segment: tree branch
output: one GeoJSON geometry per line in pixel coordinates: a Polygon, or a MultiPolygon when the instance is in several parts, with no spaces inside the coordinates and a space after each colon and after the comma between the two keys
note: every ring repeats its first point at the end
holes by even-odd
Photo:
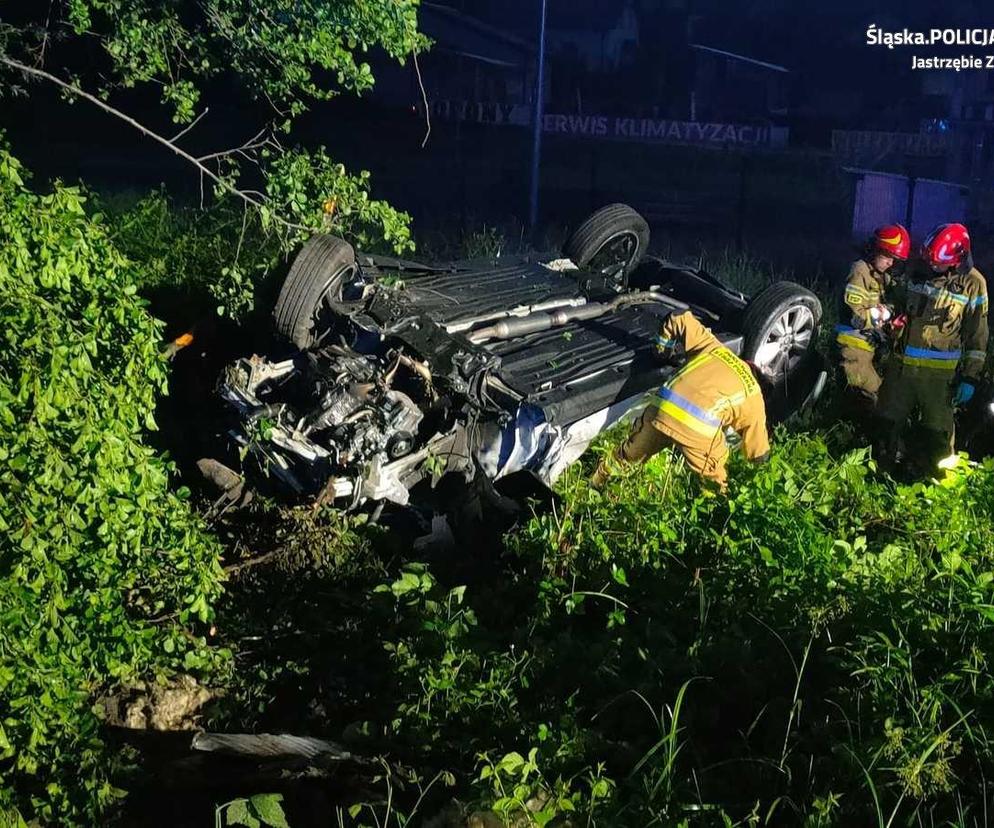
{"type": "Polygon", "coordinates": [[[224,572],[230,575],[238,572],[244,569],[264,563],[270,560],[278,554],[284,548],[280,547],[260,555],[231,564],[224,567],[224,572]]]}
{"type": "Polygon", "coordinates": [[[412,52],[414,66],[425,109],[426,132],[421,146],[423,150],[427,143],[431,133],[431,124],[429,103],[420,70],[417,52],[415,48],[412,52]]]}
{"type": "MultiPolygon", "coordinates": [[[[206,176],[223,190],[240,199],[249,205],[259,209],[266,207],[265,201],[259,199],[236,187],[217,174],[195,157],[178,146],[168,139],[156,133],[132,117],[108,104],[97,97],[47,71],[30,66],[0,54],[0,63],[34,77],[44,79],[73,94],[90,102],[109,114],[125,122],[144,135],[165,147],[197,168],[202,176],[206,176]]],[[[312,228],[290,222],[278,216],[273,215],[273,219],[289,229],[313,232],[312,228]]]]}
{"type": "Polygon", "coordinates": [[[175,136],[168,142],[173,143],[179,141],[182,137],[192,130],[203,117],[207,115],[209,111],[209,107],[206,107],[194,120],[185,127],[175,136]]]}
{"type": "Polygon", "coordinates": [[[44,35],[40,47],[36,65],[39,67],[44,64],[45,53],[49,42],[51,17],[54,0],[50,0],[49,6],[44,27],[44,35]]]}
{"type": "Polygon", "coordinates": [[[263,147],[269,143],[268,138],[264,137],[267,130],[264,128],[258,132],[255,136],[244,143],[241,146],[230,149],[207,154],[198,157],[196,161],[204,162],[229,156],[235,154],[240,154],[244,155],[249,151],[263,147]]]}

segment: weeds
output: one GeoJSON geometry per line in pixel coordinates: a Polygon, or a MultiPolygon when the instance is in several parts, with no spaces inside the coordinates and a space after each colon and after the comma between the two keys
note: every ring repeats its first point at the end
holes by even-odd
{"type": "MultiPolygon", "coordinates": [[[[335,695],[337,722],[366,721],[367,748],[382,749],[453,786],[394,787],[389,804],[395,819],[406,812],[437,813],[455,793],[466,813],[481,807],[506,824],[539,825],[568,816],[572,824],[616,826],[677,825],[864,824],[868,815],[880,825],[981,819],[994,757],[984,724],[994,704],[986,657],[994,640],[994,529],[986,517],[994,494],[994,462],[961,466],[939,481],[902,487],[877,474],[867,450],[839,442],[831,449],[818,435],[781,433],[769,465],[758,469],[735,463],[729,499],[716,498],[665,453],[596,497],[584,482],[584,468],[572,469],[559,487],[565,506],[537,516],[506,539],[508,556],[498,572],[452,582],[454,570],[443,562],[399,563],[386,581],[367,580],[368,599],[327,612],[337,631],[360,623],[363,640],[335,637],[340,657],[363,665],[335,695]]],[[[366,805],[354,824],[385,824],[383,803],[366,805]]],[[[316,663],[303,657],[300,676],[314,675],[316,663]]]]}
{"type": "MultiPolygon", "coordinates": [[[[370,785],[384,795],[341,796],[334,813],[339,825],[418,825],[444,810],[487,815],[486,824],[624,826],[983,824],[994,752],[987,730],[994,708],[989,656],[994,646],[994,461],[960,465],[941,480],[902,486],[879,474],[869,452],[843,427],[802,433],[779,432],[770,462],[760,469],[733,460],[731,494],[724,500],[700,485],[680,460],[664,453],[595,494],[585,482],[591,465],[619,439],[611,433],[557,485],[561,501],[505,537],[505,558],[493,563],[463,549],[457,562],[441,556],[411,560],[410,531],[393,534],[333,514],[255,504],[247,517],[228,516],[214,528],[228,546],[230,567],[275,549],[265,566],[239,568],[216,616],[219,638],[234,651],[237,668],[206,723],[209,727],[337,734],[362,754],[384,756],[370,785]]],[[[757,259],[728,252],[711,269],[738,287],[754,291],[772,279],[770,267],[757,259]]],[[[497,232],[485,227],[458,252],[489,257],[507,251],[497,232]]]]}

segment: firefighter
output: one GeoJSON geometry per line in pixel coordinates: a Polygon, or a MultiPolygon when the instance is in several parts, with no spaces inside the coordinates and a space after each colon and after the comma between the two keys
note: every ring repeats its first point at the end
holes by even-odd
{"type": "Polygon", "coordinates": [[[950,454],[954,447],[954,409],[969,402],[984,368],[988,341],[988,296],[985,278],[973,265],[969,233],[961,223],[939,225],[928,237],[921,249],[921,261],[915,262],[896,297],[897,311],[908,318],[885,369],[879,402],[879,413],[889,426],[891,437],[884,445],[884,460],[894,460],[896,442],[910,415],[920,410],[924,437],[918,444],[930,471],[937,461],[950,454]]]}
{"type": "Polygon", "coordinates": [[[894,280],[892,270],[897,262],[906,262],[910,251],[911,241],[907,230],[899,223],[878,228],[868,242],[864,256],[852,264],[844,291],[840,319],[844,321],[836,327],[836,340],[840,365],[853,400],[859,408],[875,406],[882,378],[875,364],[878,349],[884,340],[886,328],[893,317],[893,309],[888,303],[888,296],[894,280]]]}
{"type": "Polygon", "coordinates": [[[758,371],[735,355],[688,311],[667,317],[655,342],[661,358],[671,359],[682,349],[689,360],[658,392],[659,399],[645,411],[636,422],[629,437],[609,457],[605,457],[591,478],[593,487],[600,489],[618,466],[644,462],[667,446],[678,447],[692,469],[725,491],[727,486],[726,462],[729,452],[723,429],[728,426],[740,434],[745,455],[756,463],[766,461],[770,449],[767,431],[765,406],[758,371]]]}

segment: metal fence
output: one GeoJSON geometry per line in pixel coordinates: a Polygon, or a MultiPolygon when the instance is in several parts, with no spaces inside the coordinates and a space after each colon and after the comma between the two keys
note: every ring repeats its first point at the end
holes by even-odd
{"type": "Polygon", "coordinates": [[[922,239],[938,224],[948,222],[970,222],[970,194],[969,189],[955,183],[863,170],[849,170],[856,180],[852,233],[854,240],[866,239],[876,227],[897,221],[906,225],[915,241],[922,239]]]}

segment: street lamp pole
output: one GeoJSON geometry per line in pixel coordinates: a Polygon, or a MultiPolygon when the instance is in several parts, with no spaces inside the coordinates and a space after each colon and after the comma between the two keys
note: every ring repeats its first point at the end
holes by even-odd
{"type": "Polygon", "coordinates": [[[537,71],[534,91],[533,138],[529,209],[529,230],[534,234],[537,225],[539,198],[541,146],[544,109],[544,67],[545,67],[547,0],[540,0],[540,16],[538,38],[537,71]]]}

